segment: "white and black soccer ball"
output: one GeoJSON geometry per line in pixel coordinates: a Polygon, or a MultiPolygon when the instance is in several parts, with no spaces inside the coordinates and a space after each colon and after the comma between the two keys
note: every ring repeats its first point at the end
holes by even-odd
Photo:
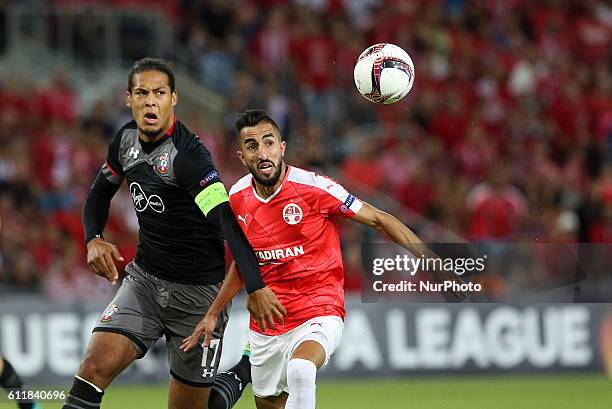
{"type": "Polygon", "coordinates": [[[412,87],[414,80],[414,64],[408,53],[398,46],[387,43],[380,43],[369,47],[361,53],[357,60],[354,70],[354,78],[357,89],[365,98],[372,102],[382,104],[392,104],[406,96],[412,87]]]}

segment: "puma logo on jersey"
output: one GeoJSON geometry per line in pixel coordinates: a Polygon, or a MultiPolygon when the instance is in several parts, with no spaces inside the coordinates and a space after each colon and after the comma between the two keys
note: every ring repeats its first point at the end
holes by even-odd
{"type": "Polygon", "coordinates": [[[245,226],[248,226],[246,221],[248,216],[248,214],[247,212],[244,216],[240,215],[237,216],[237,219],[243,222],[245,226]]]}
{"type": "Polygon", "coordinates": [[[139,154],[139,150],[132,146],[129,151],[128,155],[133,156],[133,159],[137,159],[137,158],[139,154]]]}

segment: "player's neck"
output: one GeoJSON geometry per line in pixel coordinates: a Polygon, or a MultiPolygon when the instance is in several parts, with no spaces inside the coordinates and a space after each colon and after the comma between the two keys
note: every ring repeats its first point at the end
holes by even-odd
{"type": "Polygon", "coordinates": [[[162,131],[155,135],[151,136],[144,134],[139,128],[139,138],[146,143],[154,143],[162,139],[170,130],[173,126],[174,125],[175,117],[176,116],[172,115],[173,119],[164,127],[162,131]]]}
{"type": "Polygon", "coordinates": [[[154,136],[148,136],[141,132],[139,132],[139,136],[142,141],[146,143],[154,143],[158,141],[164,137],[165,133],[166,132],[161,132],[158,134],[154,136]]]}
{"type": "Polygon", "coordinates": [[[255,180],[255,186],[257,193],[261,198],[266,199],[272,195],[282,184],[286,174],[287,169],[287,165],[283,162],[281,164],[282,168],[281,172],[277,181],[273,186],[267,186],[259,183],[255,180]]]}

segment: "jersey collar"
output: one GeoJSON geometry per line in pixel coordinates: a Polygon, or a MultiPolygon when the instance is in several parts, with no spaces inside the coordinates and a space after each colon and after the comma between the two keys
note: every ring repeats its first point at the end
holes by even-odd
{"type": "Polygon", "coordinates": [[[284,179],[283,180],[279,187],[274,191],[272,195],[265,199],[258,195],[254,184],[255,182],[253,177],[251,175],[251,185],[253,192],[254,196],[261,202],[264,203],[268,203],[275,197],[279,194],[292,169],[292,167],[288,165],[285,166],[287,166],[284,179]]]}
{"type": "Polygon", "coordinates": [[[176,116],[174,116],[172,124],[163,136],[158,140],[154,142],[145,142],[142,138],[138,138],[140,144],[146,154],[150,154],[154,149],[163,144],[166,139],[171,138],[176,124],[176,116]]]}
{"type": "Polygon", "coordinates": [[[176,123],[176,116],[174,116],[172,124],[169,128],[166,133],[167,136],[171,137],[173,133],[176,123]]]}

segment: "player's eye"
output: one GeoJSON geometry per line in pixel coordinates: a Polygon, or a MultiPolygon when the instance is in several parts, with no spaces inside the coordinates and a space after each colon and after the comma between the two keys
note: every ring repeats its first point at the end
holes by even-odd
{"type": "Polygon", "coordinates": [[[164,95],[166,93],[162,90],[158,90],[160,91],[157,91],[157,95],[160,96],[164,95]]]}
{"type": "Polygon", "coordinates": [[[267,140],[266,143],[267,146],[272,146],[274,143],[274,141],[272,140],[267,140]]]}
{"type": "Polygon", "coordinates": [[[247,144],[247,149],[253,151],[251,150],[255,150],[257,146],[256,144],[249,144],[248,146],[247,144]]]}

